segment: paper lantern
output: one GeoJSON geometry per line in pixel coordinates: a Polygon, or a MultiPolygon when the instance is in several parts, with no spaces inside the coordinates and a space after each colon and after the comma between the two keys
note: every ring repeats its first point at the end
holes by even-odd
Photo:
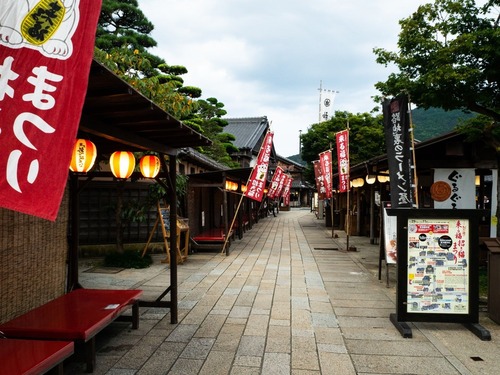
{"type": "Polygon", "coordinates": [[[132,152],[124,151],[116,151],[111,155],[110,160],[110,167],[111,171],[116,178],[123,179],[127,179],[133,173],[135,166],[135,158],[132,152]]]}
{"type": "Polygon", "coordinates": [[[93,167],[97,155],[97,151],[96,147],[94,143],[88,140],[82,139],[78,139],[75,143],[73,149],[71,162],[69,168],[72,172],[85,173],[89,171],[93,167]]]}
{"type": "Polygon", "coordinates": [[[365,178],[366,182],[370,185],[374,184],[376,180],[377,179],[375,175],[367,175],[365,178]]]}
{"type": "Polygon", "coordinates": [[[160,160],[157,156],[153,155],[144,155],[140,160],[140,170],[143,176],[147,178],[153,178],[157,176],[160,170],[160,160]]]}
{"type": "Polygon", "coordinates": [[[389,182],[390,181],[390,177],[385,175],[377,175],[377,180],[381,183],[389,182]]]}

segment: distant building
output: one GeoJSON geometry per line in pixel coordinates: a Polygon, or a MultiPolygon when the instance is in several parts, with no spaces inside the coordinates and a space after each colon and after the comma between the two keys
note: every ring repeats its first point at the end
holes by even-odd
{"type": "MultiPolygon", "coordinates": [[[[256,117],[234,118],[225,119],[229,124],[224,128],[224,132],[231,134],[236,138],[233,142],[233,145],[237,147],[239,151],[231,155],[234,161],[238,162],[242,168],[253,167],[255,163],[263,141],[265,136],[270,128],[270,124],[266,116],[256,117]]],[[[271,158],[275,158],[276,153],[273,145],[273,149],[271,153],[271,158]]]]}
{"type": "MultiPolygon", "coordinates": [[[[229,124],[223,129],[227,133],[232,134],[236,138],[233,144],[239,148],[239,152],[232,154],[233,160],[238,162],[243,168],[248,167],[252,167],[255,163],[262,143],[266,134],[270,128],[269,122],[266,116],[258,117],[232,118],[225,119],[229,124]]],[[[277,155],[273,145],[269,169],[269,180],[278,165],[293,177],[290,199],[290,206],[294,207],[305,206],[310,206],[313,188],[310,184],[303,179],[303,172],[306,167],[288,158],[277,155]]]]}

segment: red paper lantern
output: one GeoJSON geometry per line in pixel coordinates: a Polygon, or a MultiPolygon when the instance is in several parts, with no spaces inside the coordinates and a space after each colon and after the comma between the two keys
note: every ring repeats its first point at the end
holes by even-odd
{"type": "Polygon", "coordinates": [[[160,160],[157,156],[153,155],[144,155],[140,160],[140,170],[143,176],[147,178],[152,178],[156,177],[160,170],[160,160]]]}
{"type": "Polygon", "coordinates": [[[69,167],[72,172],[85,173],[89,171],[93,167],[97,155],[97,151],[96,147],[94,143],[88,140],[82,139],[78,139],[75,144],[73,149],[71,162],[69,167]]]}
{"type": "Polygon", "coordinates": [[[116,151],[111,155],[110,160],[110,167],[111,171],[116,178],[123,179],[127,179],[133,173],[135,166],[135,158],[132,152],[124,151],[116,151]]]}

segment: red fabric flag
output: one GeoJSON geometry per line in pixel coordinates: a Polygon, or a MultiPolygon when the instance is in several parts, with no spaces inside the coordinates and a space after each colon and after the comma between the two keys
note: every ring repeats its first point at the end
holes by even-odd
{"type": "Polygon", "coordinates": [[[282,168],[278,166],[276,169],[271,181],[270,186],[268,193],[268,198],[273,199],[277,196],[279,192],[278,190],[283,173],[284,173],[282,168]]]}
{"type": "Polygon", "coordinates": [[[287,179],[287,175],[283,172],[278,183],[278,186],[276,190],[275,197],[276,198],[282,197],[282,193],[287,179]]]}
{"type": "Polygon", "coordinates": [[[331,150],[328,150],[319,154],[320,159],[320,163],[321,173],[323,177],[323,181],[325,188],[325,198],[332,198],[332,177],[331,173],[332,165],[332,154],[331,150]]]}
{"type": "Polygon", "coordinates": [[[323,200],[326,198],[326,189],[324,183],[324,178],[321,172],[321,168],[319,159],[313,162],[315,176],[316,186],[318,194],[318,199],[323,200]]]}
{"type": "Polygon", "coordinates": [[[293,179],[290,176],[286,175],[286,180],[284,186],[283,193],[282,191],[283,202],[284,206],[289,206],[290,202],[290,192],[291,184],[293,179]]]}
{"type": "Polygon", "coordinates": [[[247,189],[244,195],[249,198],[261,202],[263,197],[266,183],[269,160],[272,148],[273,140],[273,133],[269,131],[266,135],[258,155],[257,162],[253,169],[250,177],[247,183],[247,189]]]}
{"type": "Polygon", "coordinates": [[[337,155],[338,159],[339,187],[339,192],[347,192],[349,189],[349,180],[350,176],[349,165],[349,136],[348,129],[340,132],[336,133],[337,155]]]}
{"type": "Polygon", "coordinates": [[[50,220],[55,220],[66,184],[72,149],[74,144],[87,88],[88,77],[93,54],[95,32],[101,8],[101,0],[66,0],[34,1],[2,0],[0,4],[0,141],[2,146],[0,150],[0,206],[50,220]]]}

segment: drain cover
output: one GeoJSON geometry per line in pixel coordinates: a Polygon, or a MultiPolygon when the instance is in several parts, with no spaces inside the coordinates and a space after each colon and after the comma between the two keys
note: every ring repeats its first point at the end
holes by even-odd
{"type": "Polygon", "coordinates": [[[338,251],[338,248],[332,247],[315,247],[314,250],[327,250],[338,251]]]}
{"type": "Polygon", "coordinates": [[[480,357],[472,357],[470,358],[474,361],[482,361],[484,360],[480,357]]]}

